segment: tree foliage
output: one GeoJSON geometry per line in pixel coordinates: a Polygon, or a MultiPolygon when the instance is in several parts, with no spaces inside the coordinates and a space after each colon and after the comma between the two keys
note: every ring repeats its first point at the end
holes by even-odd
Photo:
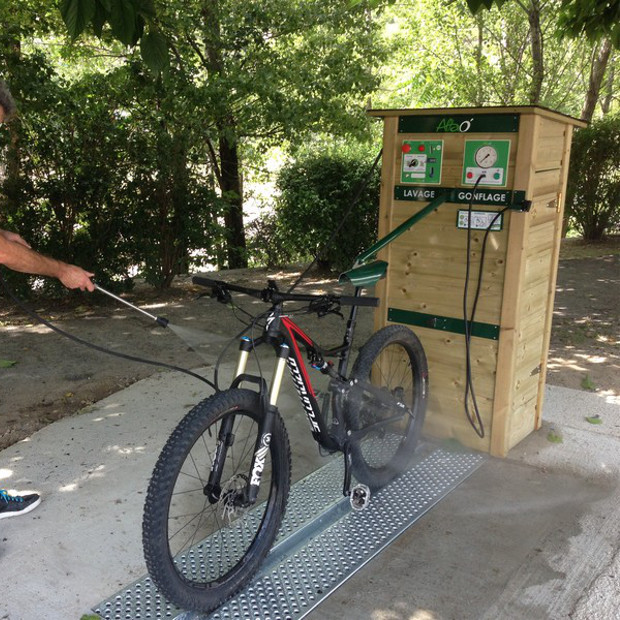
{"type": "Polygon", "coordinates": [[[318,265],[323,268],[345,270],[351,267],[356,256],[376,242],[380,177],[378,169],[371,169],[375,154],[362,146],[341,145],[330,152],[321,147],[302,151],[282,170],[278,178],[278,186],[281,193],[276,209],[277,223],[286,236],[290,249],[303,259],[319,255],[318,265]],[[340,231],[333,237],[335,230],[340,231]]]}
{"type": "Polygon", "coordinates": [[[608,232],[616,230],[620,224],[620,113],[594,121],[589,127],[576,131],[573,142],[569,172],[566,203],[568,214],[586,240],[600,240],[608,232]]]}
{"type": "Polygon", "coordinates": [[[539,104],[576,116],[580,115],[587,89],[594,45],[584,40],[559,39],[554,35],[556,22],[556,4],[547,3],[534,14],[535,7],[527,4],[507,3],[501,11],[495,8],[472,17],[464,1],[456,1],[445,7],[434,0],[420,0],[414,11],[403,14],[395,8],[391,13],[389,26],[393,34],[394,50],[391,57],[390,69],[377,105],[412,107],[511,105],[539,104]],[[532,21],[538,25],[541,38],[536,50],[540,56],[534,54],[532,21]],[[415,62],[411,63],[411,40],[418,41],[415,62]],[[433,31],[432,40],[424,35],[433,31]]]}
{"type": "Polygon", "coordinates": [[[144,62],[156,73],[165,72],[168,67],[168,46],[166,38],[162,35],[157,26],[155,6],[153,0],[61,0],[60,11],[69,35],[75,40],[89,27],[97,37],[102,38],[108,28],[110,35],[126,46],[134,47],[139,43],[144,62]]]}
{"type": "MultiPolygon", "coordinates": [[[[592,41],[597,41],[603,38],[610,38],[616,48],[620,48],[620,0],[562,0],[558,10],[558,17],[565,36],[574,37],[585,35],[592,41]]],[[[494,8],[501,8],[512,3],[521,4],[520,0],[466,0],[468,8],[472,14],[477,15],[494,8]]],[[[386,3],[394,4],[396,0],[372,0],[371,4],[375,6],[386,3]]],[[[359,4],[361,0],[349,0],[352,6],[359,4]]]]}
{"type": "Polygon", "coordinates": [[[0,189],[3,226],[20,232],[36,249],[94,270],[100,283],[129,281],[136,267],[154,286],[168,286],[175,274],[187,269],[189,261],[212,260],[222,236],[217,224],[218,204],[211,177],[204,169],[205,148],[194,132],[194,114],[181,114],[176,102],[188,85],[172,79],[165,85],[148,80],[138,65],[126,65],[110,73],[68,83],[56,74],[42,53],[22,54],[6,67],[21,112],[10,132],[1,134],[0,147],[6,146],[8,158],[16,163],[13,172],[6,175],[0,189]]]}
{"type": "Polygon", "coordinates": [[[112,35],[131,46],[141,38],[143,55],[153,67],[159,66],[154,57],[167,55],[164,46],[145,38],[142,22],[148,23],[151,32],[162,33],[171,51],[172,66],[199,90],[202,103],[200,132],[209,149],[210,164],[227,207],[223,215],[228,237],[228,266],[241,267],[246,264],[243,218],[243,170],[249,163],[243,159],[246,141],[260,142],[266,145],[285,139],[298,140],[312,131],[334,132],[357,131],[366,123],[360,103],[377,85],[375,70],[381,59],[377,26],[364,3],[355,9],[327,0],[308,1],[256,0],[241,3],[234,0],[214,0],[207,3],[196,0],[161,2],[156,5],[142,0],[121,0],[124,10],[118,13],[126,31],[112,21],[116,0],[64,0],[63,13],[71,36],[79,36],[90,23],[99,36],[106,34],[101,23],[109,23],[112,35]],[[98,18],[104,8],[108,11],[106,19],[98,18]]]}

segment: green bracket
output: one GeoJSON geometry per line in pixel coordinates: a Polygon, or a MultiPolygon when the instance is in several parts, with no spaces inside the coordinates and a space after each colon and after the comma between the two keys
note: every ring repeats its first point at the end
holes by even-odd
{"type": "Polygon", "coordinates": [[[447,192],[452,192],[450,203],[461,204],[468,204],[492,206],[507,207],[511,210],[522,212],[528,211],[531,205],[525,198],[526,194],[523,190],[486,189],[456,188],[424,186],[415,187],[402,185],[394,185],[394,199],[400,201],[427,202],[447,192]]]}
{"type": "Polygon", "coordinates": [[[351,282],[356,287],[364,287],[373,286],[376,282],[385,277],[388,265],[387,261],[374,261],[372,262],[350,270],[341,274],[339,278],[339,283],[351,282]]]}
{"type": "MultiPolygon", "coordinates": [[[[465,320],[428,314],[394,308],[388,308],[388,321],[393,322],[423,327],[460,334],[465,334],[465,320]]],[[[474,322],[469,325],[470,334],[475,337],[495,340],[499,340],[499,325],[478,322],[474,322]]]]}

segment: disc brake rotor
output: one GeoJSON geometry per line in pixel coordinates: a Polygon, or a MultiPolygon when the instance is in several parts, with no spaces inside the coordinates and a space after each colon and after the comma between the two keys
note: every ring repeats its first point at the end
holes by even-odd
{"type": "Polygon", "coordinates": [[[218,511],[222,519],[227,525],[231,525],[235,521],[244,515],[247,508],[245,500],[248,481],[248,477],[244,474],[237,474],[233,476],[223,485],[218,503],[218,511]]]}

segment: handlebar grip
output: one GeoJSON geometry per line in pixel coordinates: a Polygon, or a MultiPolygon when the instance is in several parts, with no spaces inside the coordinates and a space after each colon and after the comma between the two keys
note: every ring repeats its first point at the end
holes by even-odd
{"type": "Polygon", "coordinates": [[[192,283],[202,286],[209,287],[214,287],[223,284],[223,282],[209,279],[201,276],[192,276],[192,283]]]}

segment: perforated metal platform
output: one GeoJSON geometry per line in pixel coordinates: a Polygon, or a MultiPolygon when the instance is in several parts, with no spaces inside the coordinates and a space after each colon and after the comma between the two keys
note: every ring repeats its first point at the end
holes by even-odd
{"type": "Polygon", "coordinates": [[[326,465],[293,485],[288,501],[287,512],[275,545],[253,581],[234,598],[209,615],[181,611],[168,603],[159,593],[148,576],[95,607],[93,611],[106,620],[148,620],[169,618],[179,620],[218,620],[243,619],[298,620],[306,615],[479,467],[487,458],[482,454],[435,449],[404,474],[373,496],[369,507],[362,511],[352,511],[348,499],[342,498],[343,458],[335,458],[326,465]]]}

